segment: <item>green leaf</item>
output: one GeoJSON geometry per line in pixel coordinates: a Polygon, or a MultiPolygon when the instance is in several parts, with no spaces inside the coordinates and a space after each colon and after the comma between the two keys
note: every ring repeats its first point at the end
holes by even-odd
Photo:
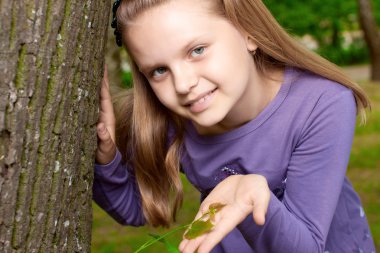
{"type": "Polygon", "coordinates": [[[193,239],[210,231],[213,227],[214,226],[211,221],[214,220],[214,217],[216,213],[222,209],[222,208],[226,205],[218,202],[217,203],[213,203],[209,205],[209,210],[205,213],[198,219],[194,221],[190,224],[190,228],[188,230],[183,236],[187,239],[193,239]]]}
{"type": "Polygon", "coordinates": [[[213,224],[211,223],[210,219],[205,220],[207,221],[201,220],[197,220],[192,223],[191,226],[184,236],[187,239],[193,239],[208,232],[213,228],[213,224]]]}
{"type": "Polygon", "coordinates": [[[212,218],[213,218],[215,214],[223,208],[226,204],[219,203],[217,202],[218,203],[213,203],[209,206],[209,210],[208,212],[211,217],[212,218]]]}
{"type": "Polygon", "coordinates": [[[210,231],[213,227],[211,220],[213,220],[216,213],[222,209],[226,205],[219,203],[214,203],[209,206],[209,210],[198,219],[189,224],[178,227],[162,235],[158,235],[150,234],[153,238],[145,243],[137,249],[134,253],[137,253],[142,251],[148,247],[156,243],[157,242],[161,242],[165,244],[167,248],[169,253],[179,253],[178,249],[174,246],[169,243],[165,238],[166,237],[180,230],[188,228],[188,230],[184,236],[187,239],[193,239],[197,237],[210,231]]]}
{"type": "Polygon", "coordinates": [[[148,241],[138,248],[134,253],[137,253],[142,251],[148,247],[154,244],[159,241],[160,241],[164,238],[174,233],[179,231],[180,230],[185,229],[189,227],[189,225],[185,225],[176,228],[160,236],[158,236],[148,241]]]}
{"type": "Polygon", "coordinates": [[[164,238],[163,238],[158,235],[152,234],[148,234],[151,236],[156,239],[158,239],[161,243],[165,244],[166,247],[168,252],[171,253],[180,253],[180,252],[177,247],[173,245],[164,238]]]}

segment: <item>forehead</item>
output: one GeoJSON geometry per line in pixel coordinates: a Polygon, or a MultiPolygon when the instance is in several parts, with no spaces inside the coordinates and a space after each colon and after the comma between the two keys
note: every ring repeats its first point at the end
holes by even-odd
{"type": "Polygon", "coordinates": [[[177,0],[175,1],[169,1],[163,4],[151,8],[138,15],[133,21],[128,23],[128,27],[124,35],[124,39],[130,52],[134,58],[140,58],[137,56],[153,56],[169,48],[175,49],[180,45],[187,42],[197,36],[211,30],[216,21],[222,18],[212,11],[211,1],[199,0],[177,0]]]}

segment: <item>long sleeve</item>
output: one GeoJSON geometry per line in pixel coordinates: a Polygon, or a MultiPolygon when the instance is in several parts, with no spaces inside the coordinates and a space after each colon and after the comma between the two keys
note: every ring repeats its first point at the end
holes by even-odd
{"type": "Polygon", "coordinates": [[[288,167],[286,178],[286,187],[283,198],[281,201],[272,193],[265,224],[261,227],[254,224],[251,216],[247,217],[238,227],[249,245],[257,252],[278,252],[285,253],[324,252],[326,241],[343,186],[347,166],[354,132],[356,113],[355,102],[350,90],[326,98],[322,96],[306,121],[291,157],[288,167]]]}
{"type": "Polygon", "coordinates": [[[145,221],[142,210],[140,194],[134,178],[133,174],[129,172],[125,164],[121,163],[121,155],[118,149],[115,158],[108,165],[102,165],[96,164],[95,167],[93,190],[93,200],[120,224],[138,226],[144,225],[145,221]]]}

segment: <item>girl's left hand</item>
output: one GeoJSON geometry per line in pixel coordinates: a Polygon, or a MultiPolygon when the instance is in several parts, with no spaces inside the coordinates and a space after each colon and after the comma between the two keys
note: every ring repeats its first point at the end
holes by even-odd
{"type": "Polygon", "coordinates": [[[203,213],[207,212],[211,203],[221,203],[226,205],[221,210],[216,213],[214,221],[214,226],[211,231],[192,240],[184,239],[179,246],[179,250],[183,253],[194,253],[192,252],[205,253],[210,252],[224,237],[247,217],[251,213],[256,224],[261,225],[265,224],[265,217],[269,203],[270,197],[270,191],[266,180],[264,176],[253,174],[247,175],[231,175],[216,186],[202,203],[199,211],[195,218],[195,220],[201,217],[203,213]]]}

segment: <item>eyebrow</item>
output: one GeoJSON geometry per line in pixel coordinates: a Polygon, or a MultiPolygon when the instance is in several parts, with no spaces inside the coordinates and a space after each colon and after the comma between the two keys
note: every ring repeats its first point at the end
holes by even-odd
{"type": "MultiPolygon", "coordinates": [[[[181,50],[183,50],[187,52],[193,45],[199,43],[200,40],[204,39],[205,35],[206,37],[206,32],[205,34],[200,35],[196,37],[197,38],[191,40],[183,46],[181,50]]],[[[143,73],[148,73],[153,70],[159,67],[161,67],[166,64],[158,63],[157,64],[147,65],[143,65],[140,67],[139,65],[139,71],[143,73]]]]}

